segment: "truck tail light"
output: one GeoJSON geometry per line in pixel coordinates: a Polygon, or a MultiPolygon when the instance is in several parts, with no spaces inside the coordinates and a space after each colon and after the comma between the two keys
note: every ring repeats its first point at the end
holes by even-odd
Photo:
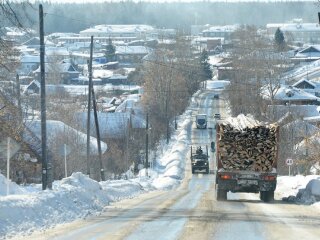
{"type": "Polygon", "coordinates": [[[264,176],[264,178],[263,179],[267,181],[272,181],[276,180],[276,176],[264,176]]]}
{"type": "Polygon", "coordinates": [[[221,173],[220,178],[224,180],[228,180],[231,179],[231,175],[226,174],[222,174],[221,173]]]}

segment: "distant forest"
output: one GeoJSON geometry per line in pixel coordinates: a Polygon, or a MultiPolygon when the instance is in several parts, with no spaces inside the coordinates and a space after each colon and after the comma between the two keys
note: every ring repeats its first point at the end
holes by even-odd
{"type": "MultiPolygon", "coordinates": [[[[279,23],[286,22],[295,18],[302,18],[304,22],[318,22],[318,12],[320,8],[319,2],[240,2],[236,3],[226,2],[209,2],[205,1],[201,2],[185,3],[159,3],[122,1],[122,2],[91,3],[79,4],[53,4],[48,2],[43,4],[45,14],[45,29],[46,33],[59,32],[78,32],[92,26],[100,24],[146,24],[161,28],[173,28],[182,30],[187,32],[190,31],[190,25],[199,24],[227,25],[228,24],[253,24],[259,26],[264,26],[268,23],[279,23]]],[[[30,17],[34,29],[38,29],[38,4],[34,4],[30,7],[25,9],[30,17]]]]}

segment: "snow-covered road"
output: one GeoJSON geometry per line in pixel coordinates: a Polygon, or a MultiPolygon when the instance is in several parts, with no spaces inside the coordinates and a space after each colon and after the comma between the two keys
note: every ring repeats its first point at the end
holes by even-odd
{"type": "MultiPolygon", "coordinates": [[[[168,191],[157,190],[141,194],[133,198],[115,202],[104,208],[103,212],[97,216],[93,216],[70,223],[62,224],[54,228],[20,238],[25,240],[32,239],[51,239],[60,240],[75,239],[79,240],[86,239],[126,239],[130,240],[149,239],[155,240],[172,239],[201,239],[232,240],[243,239],[247,240],[286,239],[319,239],[320,233],[320,219],[319,210],[313,206],[287,204],[281,201],[282,192],[276,192],[276,201],[270,204],[264,203],[259,200],[258,194],[241,193],[237,194],[228,193],[228,202],[216,202],[215,197],[215,191],[214,187],[215,175],[198,173],[191,175],[189,151],[185,158],[185,169],[183,181],[178,187],[168,191]]],[[[191,107],[193,119],[197,113],[206,113],[211,117],[216,113],[221,113],[222,117],[228,115],[223,100],[213,99],[213,91],[203,91],[195,97],[194,102],[191,107]]],[[[191,131],[191,145],[204,144],[210,146],[210,142],[215,140],[215,120],[210,119],[208,129],[202,130],[196,128],[194,123],[192,127],[187,127],[185,131],[191,131]]],[[[210,168],[214,170],[214,156],[211,152],[210,168]]]]}

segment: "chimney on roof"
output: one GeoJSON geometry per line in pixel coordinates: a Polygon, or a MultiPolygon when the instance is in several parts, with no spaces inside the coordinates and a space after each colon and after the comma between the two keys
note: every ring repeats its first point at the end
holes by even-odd
{"type": "Polygon", "coordinates": [[[285,92],[286,96],[291,97],[294,95],[293,87],[291,86],[289,86],[288,89],[285,90],[285,92]]]}

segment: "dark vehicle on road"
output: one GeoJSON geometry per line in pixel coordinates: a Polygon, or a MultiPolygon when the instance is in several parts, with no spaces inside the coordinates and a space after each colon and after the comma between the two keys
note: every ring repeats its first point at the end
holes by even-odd
{"type": "Polygon", "coordinates": [[[195,171],[201,171],[205,170],[205,173],[209,174],[209,162],[208,147],[206,146],[204,150],[201,146],[196,147],[192,147],[191,145],[191,165],[192,173],[195,173],[195,171]]]}
{"type": "Polygon", "coordinates": [[[206,129],[207,127],[207,115],[205,114],[200,114],[196,115],[196,125],[198,129],[206,129]]]}

